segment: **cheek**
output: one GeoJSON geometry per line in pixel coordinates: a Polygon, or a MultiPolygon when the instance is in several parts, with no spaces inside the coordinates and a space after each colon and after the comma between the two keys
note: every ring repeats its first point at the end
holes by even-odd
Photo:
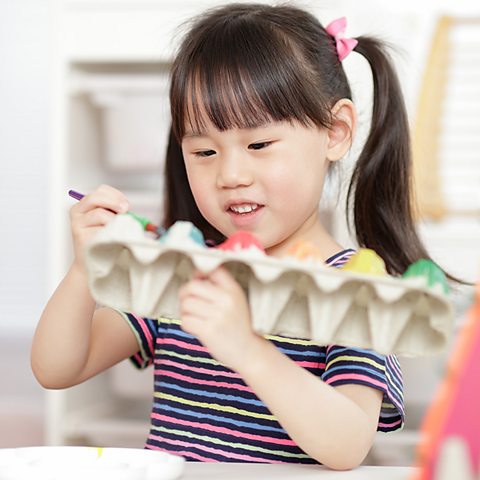
{"type": "Polygon", "coordinates": [[[324,174],[321,168],[315,165],[316,169],[308,162],[298,162],[296,168],[286,167],[280,170],[273,171],[266,177],[265,181],[268,182],[270,192],[276,200],[277,204],[286,211],[293,211],[305,205],[309,208],[313,205],[317,204],[323,189],[323,182],[324,174]]]}
{"type": "Polygon", "coordinates": [[[205,193],[207,185],[206,181],[197,173],[187,168],[187,176],[190,188],[194,197],[197,203],[201,202],[204,197],[205,199],[205,193]]]}
{"type": "Polygon", "coordinates": [[[292,174],[287,172],[284,175],[280,172],[272,172],[271,176],[267,180],[268,187],[269,193],[270,198],[277,199],[278,204],[283,204],[288,203],[289,199],[294,198],[293,196],[297,193],[296,187],[297,187],[295,183],[292,179],[292,174]]]}
{"type": "Polygon", "coordinates": [[[187,176],[189,184],[191,190],[196,204],[202,215],[208,219],[212,211],[214,198],[212,187],[212,180],[209,175],[206,175],[201,169],[191,168],[186,165],[187,176]]]}
{"type": "Polygon", "coordinates": [[[191,169],[187,168],[187,177],[190,188],[191,189],[194,196],[195,198],[197,194],[197,192],[202,192],[202,187],[206,186],[205,185],[205,181],[202,178],[198,173],[191,169]]]}

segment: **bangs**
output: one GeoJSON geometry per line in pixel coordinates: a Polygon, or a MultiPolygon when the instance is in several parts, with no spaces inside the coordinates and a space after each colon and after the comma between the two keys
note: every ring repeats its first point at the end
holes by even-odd
{"type": "Polygon", "coordinates": [[[222,24],[208,30],[196,47],[177,57],[182,59],[173,68],[170,94],[173,131],[178,141],[182,139],[188,127],[194,134],[204,131],[208,120],[219,130],[223,131],[233,128],[253,128],[264,125],[272,121],[297,121],[304,125],[329,126],[328,106],[318,93],[319,77],[302,57],[299,50],[283,33],[259,19],[239,18],[226,25],[222,24]]]}

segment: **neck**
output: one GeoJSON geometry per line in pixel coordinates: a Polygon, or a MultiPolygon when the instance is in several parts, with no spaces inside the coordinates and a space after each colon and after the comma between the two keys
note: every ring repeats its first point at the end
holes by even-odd
{"type": "Polygon", "coordinates": [[[326,260],[343,249],[335,240],[323,226],[320,222],[317,215],[308,222],[288,237],[279,243],[266,249],[266,253],[271,256],[278,257],[283,257],[288,255],[288,252],[297,242],[302,241],[310,243],[314,245],[318,248],[323,261],[326,260]]]}

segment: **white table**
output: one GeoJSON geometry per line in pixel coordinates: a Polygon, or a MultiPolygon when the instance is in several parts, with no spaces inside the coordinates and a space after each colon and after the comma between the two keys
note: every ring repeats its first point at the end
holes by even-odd
{"type": "Polygon", "coordinates": [[[410,480],[416,469],[409,467],[390,467],[362,466],[350,471],[343,472],[333,471],[320,466],[310,465],[277,464],[213,463],[205,463],[187,462],[181,480],[271,480],[305,480],[309,479],[324,480],[410,480]]]}
{"type": "MultiPolygon", "coordinates": [[[[350,471],[342,472],[335,471],[317,465],[281,464],[218,463],[182,462],[179,458],[140,449],[108,449],[103,449],[102,455],[120,466],[122,461],[147,465],[153,460],[160,465],[164,478],[168,477],[172,479],[182,470],[179,480],[312,480],[411,480],[415,471],[414,467],[390,467],[362,466],[350,471]]],[[[91,462],[98,461],[99,450],[91,447],[35,447],[15,449],[0,449],[0,478],[4,469],[14,467],[14,473],[9,475],[16,480],[24,480],[26,472],[21,473],[15,469],[28,468],[29,476],[44,471],[42,478],[48,477],[52,475],[52,465],[71,470],[72,466],[77,465],[77,477],[83,475],[80,470],[82,466],[89,469],[90,480],[96,479],[103,480],[106,470],[101,470],[99,466],[94,466],[92,472],[91,462]],[[47,463],[39,466],[38,461],[47,463]]],[[[122,470],[123,478],[134,474],[122,470]]],[[[63,475],[57,472],[53,476],[56,478],[63,475]]]]}

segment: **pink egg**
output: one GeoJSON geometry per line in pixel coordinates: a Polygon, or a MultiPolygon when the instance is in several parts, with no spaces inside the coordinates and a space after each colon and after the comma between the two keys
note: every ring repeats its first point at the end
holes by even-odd
{"type": "Polygon", "coordinates": [[[237,251],[247,249],[254,247],[264,252],[264,248],[260,242],[255,236],[248,232],[244,231],[238,231],[232,235],[224,241],[224,242],[217,246],[218,249],[228,251],[237,251]]]}

